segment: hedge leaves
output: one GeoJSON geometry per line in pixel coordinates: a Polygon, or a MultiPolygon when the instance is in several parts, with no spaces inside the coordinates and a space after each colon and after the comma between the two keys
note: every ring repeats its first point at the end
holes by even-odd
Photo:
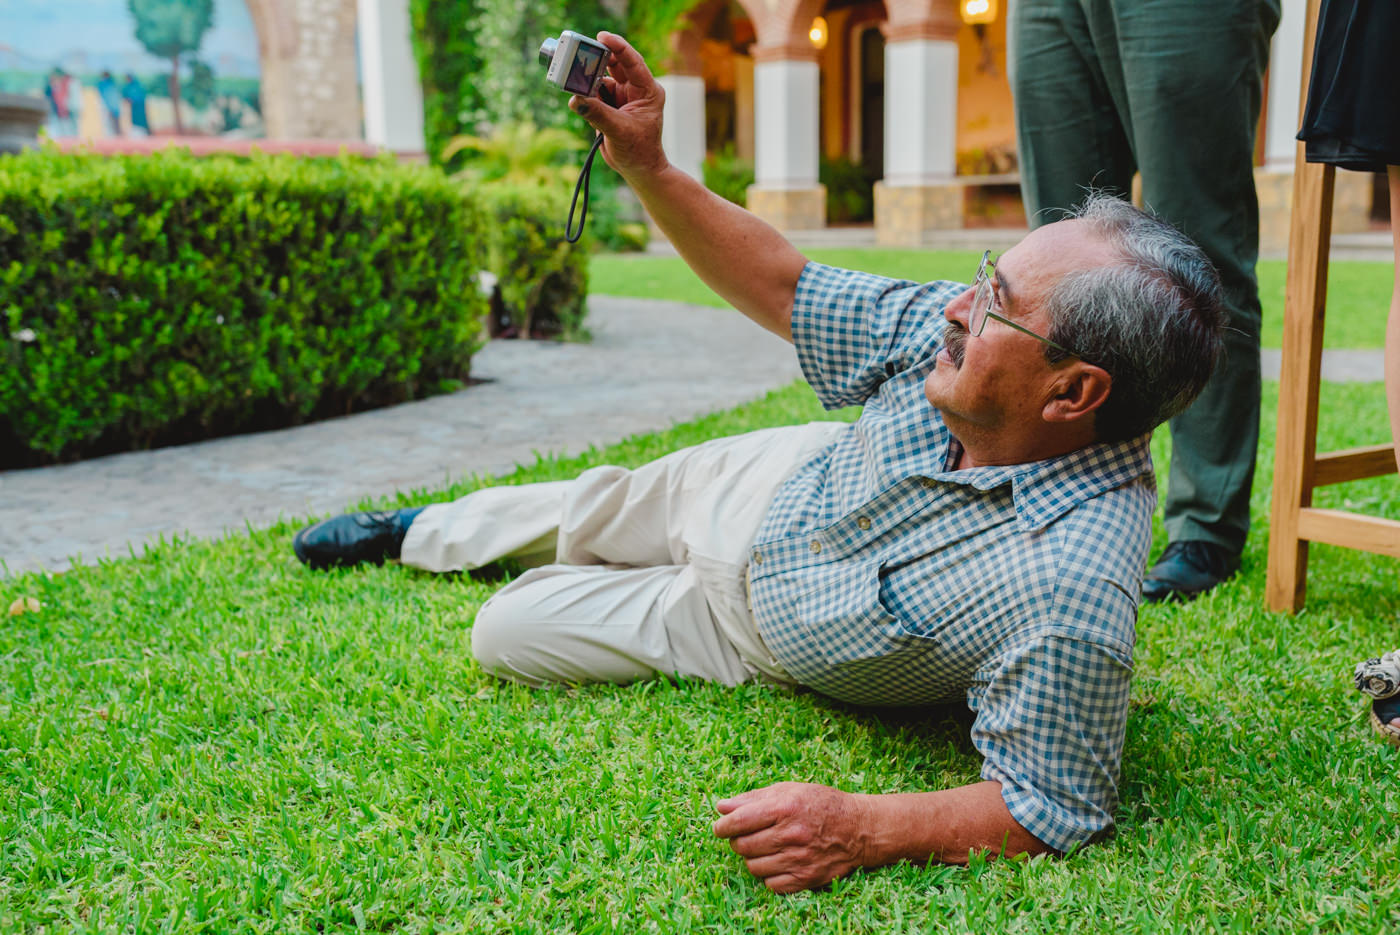
{"type": "Polygon", "coordinates": [[[485,215],[477,197],[432,169],[346,156],[329,160],[274,156],[198,158],[170,151],[151,156],[105,157],[48,150],[0,159],[0,467],[297,423],[319,416],[419,397],[466,378],[482,336],[484,301],[476,281],[486,257],[485,215]]]}

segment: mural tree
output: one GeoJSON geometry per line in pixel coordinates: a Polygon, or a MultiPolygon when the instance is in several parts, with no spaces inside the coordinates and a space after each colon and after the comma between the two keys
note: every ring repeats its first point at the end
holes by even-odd
{"type": "Polygon", "coordinates": [[[152,55],[171,61],[171,72],[168,82],[173,107],[176,132],[183,133],[180,109],[180,56],[198,51],[205,33],[214,24],[213,0],[128,0],[128,6],[134,20],[136,38],[152,55]]]}

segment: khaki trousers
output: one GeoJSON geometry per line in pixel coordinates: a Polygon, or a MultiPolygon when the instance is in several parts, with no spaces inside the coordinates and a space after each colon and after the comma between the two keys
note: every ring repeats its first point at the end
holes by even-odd
{"type": "Polygon", "coordinates": [[[508,557],[534,567],[500,590],[478,610],[472,633],[473,652],[482,666],[497,675],[529,683],[599,681],[621,683],[663,675],[691,676],[732,685],[758,677],[790,681],[762,642],[748,606],[746,584],[748,552],[779,486],[799,467],[849,427],[841,423],[813,423],[718,439],[673,453],[634,470],[608,466],[587,470],[575,480],[482,489],[454,502],[427,507],[411,524],[401,552],[402,563],[434,572],[469,570],[508,557]]]}

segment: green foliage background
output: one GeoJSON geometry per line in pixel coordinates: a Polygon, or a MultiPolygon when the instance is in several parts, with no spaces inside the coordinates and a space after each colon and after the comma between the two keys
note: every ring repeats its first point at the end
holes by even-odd
{"type": "Polygon", "coordinates": [[[173,59],[184,53],[196,51],[201,43],[204,33],[214,24],[214,0],[128,0],[128,6],[136,25],[135,37],[152,55],[162,58],[173,59]]]}
{"type": "Polygon", "coordinates": [[[567,28],[591,36],[602,30],[617,32],[629,38],[657,72],[666,72],[670,36],[695,0],[651,0],[627,4],[626,15],[617,15],[601,4],[584,0],[541,0],[524,6],[513,0],[410,0],[415,52],[424,86],[425,134],[430,157],[437,162],[447,142],[456,135],[484,133],[497,124],[528,119],[540,126],[579,126],[569,118],[562,91],[546,84],[537,56],[540,43],[567,28]]]}
{"type": "Polygon", "coordinates": [[[452,138],[463,134],[484,135],[500,124],[528,121],[542,127],[576,127],[582,139],[588,130],[577,121],[570,121],[563,92],[547,84],[537,56],[541,42],[569,28],[590,36],[602,29],[619,30],[621,23],[599,5],[578,0],[547,0],[522,6],[513,0],[410,0],[415,53],[424,90],[426,146],[431,160],[441,162],[444,148],[452,138]]]}

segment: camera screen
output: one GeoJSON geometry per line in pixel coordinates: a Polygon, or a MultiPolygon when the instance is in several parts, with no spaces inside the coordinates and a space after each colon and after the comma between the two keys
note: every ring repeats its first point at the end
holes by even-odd
{"type": "Polygon", "coordinates": [[[577,94],[588,95],[593,89],[595,77],[602,62],[604,51],[595,47],[581,43],[577,49],[568,75],[564,84],[564,89],[577,94]]]}

